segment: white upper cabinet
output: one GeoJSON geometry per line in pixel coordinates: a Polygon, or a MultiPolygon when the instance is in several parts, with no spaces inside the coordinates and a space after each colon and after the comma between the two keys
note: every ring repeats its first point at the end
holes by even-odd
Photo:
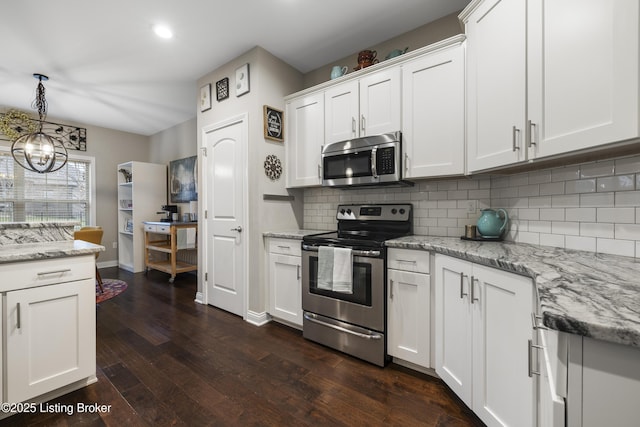
{"type": "Polygon", "coordinates": [[[534,159],[578,151],[638,137],[638,2],[634,0],[611,0],[523,1],[488,0],[474,2],[460,15],[466,27],[468,56],[468,94],[467,103],[468,125],[468,172],[480,171],[534,159]]]}
{"type": "Polygon", "coordinates": [[[360,121],[359,110],[359,90],[358,81],[353,80],[328,88],[325,92],[325,139],[327,143],[342,141],[348,140],[359,136],[360,121]]]}
{"type": "Polygon", "coordinates": [[[464,108],[465,84],[464,46],[459,43],[403,64],[402,70],[402,122],[405,178],[416,178],[464,174],[465,113],[464,108]]]}
{"type": "Polygon", "coordinates": [[[365,136],[381,134],[398,131],[401,125],[401,72],[400,67],[396,66],[373,74],[368,75],[360,80],[359,84],[360,88],[360,136],[365,136]]]}
{"type": "Polygon", "coordinates": [[[394,67],[368,75],[358,80],[353,80],[330,87],[325,92],[325,142],[329,143],[347,140],[352,138],[398,131],[401,125],[401,100],[400,67],[394,67]]]}
{"type": "Polygon", "coordinates": [[[529,1],[528,72],[528,112],[530,128],[529,158],[554,155],[638,137],[638,71],[638,38],[639,4],[637,0],[574,0],[552,1],[537,0],[529,1]]]}
{"type": "Polygon", "coordinates": [[[287,187],[297,187],[321,185],[321,150],[324,143],[324,92],[318,92],[290,100],[286,105],[288,129],[288,141],[286,145],[287,171],[287,187]]]}
{"type": "Polygon", "coordinates": [[[468,133],[467,137],[468,151],[468,170],[471,172],[513,163],[524,160],[523,133],[525,124],[526,88],[526,2],[518,0],[489,0],[481,3],[465,21],[467,38],[467,80],[468,84],[467,107],[468,133]]]}

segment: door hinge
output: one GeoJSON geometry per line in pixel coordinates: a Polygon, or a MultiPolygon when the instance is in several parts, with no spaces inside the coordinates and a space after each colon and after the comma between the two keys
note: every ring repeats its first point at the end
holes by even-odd
{"type": "Polygon", "coordinates": [[[207,219],[208,217],[208,210],[205,210],[204,213],[204,218],[207,219]]]}
{"type": "Polygon", "coordinates": [[[202,147],[200,148],[203,155],[205,158],[207,155],[207,149],[206,147],[202,147]]]}
{"type": "Polygon", "coordinates": [[[204,277],[205,282],[208,281],[208,274],[209,273],[205,272],[204,277]]]}

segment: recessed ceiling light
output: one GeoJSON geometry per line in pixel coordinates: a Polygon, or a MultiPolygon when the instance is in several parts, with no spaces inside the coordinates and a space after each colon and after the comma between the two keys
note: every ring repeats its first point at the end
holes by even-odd
{"type": "Polygon", "coordinates": [[[172,38],[173,37],[173,33],[170,28],[164,25],[156,24],[153,28],[154,31],[157,36],[161,38],[168,39],[172,38]]]}

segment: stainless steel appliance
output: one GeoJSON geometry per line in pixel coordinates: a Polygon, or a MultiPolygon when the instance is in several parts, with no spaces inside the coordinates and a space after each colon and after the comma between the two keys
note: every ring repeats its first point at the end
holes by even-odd
{"type": "Polygon", "coordinates": [[[322,148],[323,179],[322,186],[339,187],[369,186],[384,185],[395,185],[412,186],[411,182],[404,180],[402,174],[403,169],[402,164],[403,159],[401,131],[379,135],[370,136],[327,144],[322,148]]]}
{"type": "Polygon", "coordinates": [[[365,205],[339,205],[337,213],[338,231],[305,236],[302,241],[302,285],[303,337],[339,350],[380,366],[384,366],[387,360],[386,347],[386,254],[385,240],[412,234],[412,206],[408,204],[369,204],[365,205]],[[322,246],[351,249],[352,263],[352,292],[337,291],[321,286],[318,277],[320,250],[322,246]]]}
{"type": "Polygon", "coordinates": [[[166,216],[163,218],[161,218],[160,222],[170,222],[174,221],[173,216],[175,213],[177,216],[178,210],[178,206],[176,205],[162,205],[161,209],[162,211],[161,212],[157,212],[157,214],[163,214],[166,216]]]}

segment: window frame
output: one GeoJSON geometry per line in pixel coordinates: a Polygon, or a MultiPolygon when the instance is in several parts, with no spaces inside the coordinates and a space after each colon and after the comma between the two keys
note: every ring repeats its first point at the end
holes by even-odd
{"type": "MultiPolygon", "coordinates": [[[[96,225],[96,172],[95,168],[96,162],[94,156],[79,155],[69,150],[68,155],[68,159],[74,161],[83,161],[89,163],[89,173],[90,187],[88,192],[89,196],[89,212],[88,225],[96,225]]],[[[10,154],[10,147],[2,145],[0,145],[0,152],[10,154]]],[[[16,164],[17,167],[22,167],[16,164]]],[[[57,221],[60,222],[67,222],[65,221],[57,221]]]]}

